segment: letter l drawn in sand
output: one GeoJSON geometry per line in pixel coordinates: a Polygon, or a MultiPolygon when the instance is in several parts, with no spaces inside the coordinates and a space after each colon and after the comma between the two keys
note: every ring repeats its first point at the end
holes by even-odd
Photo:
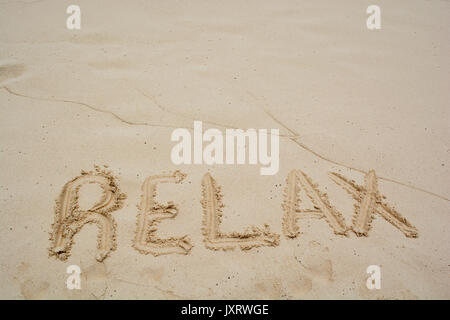
{"type": "Polygon", "coordinates": [[[223,207],[221,190],[220,186],[217,186],[216,182],[209,173],[204,175],[202,182],[202,190],[203,198],[201,202],[203,209],[203,232],[205,245],[208,249],[217,250],[221,249],[224,250],[234,249],[235,247],[239,247],[243,250],[248,250],[255,247],[266,246],[277,246],[279,243],[279,235],[271,232],[267,224],[265,224],[263,229],[253,226],[244,233],[233,232],[228,234],[222,233],[219,229],[222,217],[222,211],[223,207]]]}

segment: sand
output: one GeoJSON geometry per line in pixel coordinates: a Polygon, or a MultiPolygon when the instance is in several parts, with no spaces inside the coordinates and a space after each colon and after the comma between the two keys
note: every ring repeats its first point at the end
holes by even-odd
{"type": "Polygon", "coordinates": [[[450,3],[438,0],[378,1],[383,22],[380,30],[366,29],[368,1],[126,1],[78,1],[82,19],[80,31],[66,29],[66,8],[73,2],[50,0],[0,1],[0,292],[3,299],[450,299],[450,191],[449,70],[450,3]],[[280,169],[276,175],[261,176],[258,165],[174,165],[170,159],[172,131],[176,128],[192,128],[195,120],[202,121],[205,128],[280,129],[280,169]],[[68,290],[66,269],[73,264],[81,268],[81,290],[68,290]],[[381,266],[381,289],[369,290],[366,286],[369,265],[381,266]]]}

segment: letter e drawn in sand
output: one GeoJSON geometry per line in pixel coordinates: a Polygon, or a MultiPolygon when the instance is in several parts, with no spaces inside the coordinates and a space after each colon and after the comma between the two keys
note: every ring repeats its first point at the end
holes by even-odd
{"type": "Polygon", "coordinates": [[[83,226],[88,223],[93,223],[97,225],[99,229],[97,241],[97,250],[96,260],[103,261],[116,247],[116,241],[115,236],[116,224],[110,213],[122,207],[126,195],[120,192],[116,180],[109,171],[103,170],[99,167],[95,165],[95,171],[83,172],[77,177],[65,184],[60,195],[56,201],[55,216],[55,221],[52,225],[52,231],[50,239],[52,242],[49,252],[50,256],[54,256],[61,260],[65,260],[70,256],[70,252],[75,234],[80,231],[83,226]],[[102,198],[89,210],[80,210],[78,202],[79,190],[84,184],[98,183],[103,190],[102,198]]]}
{"type": "Polygon", "coordinates": [[[151,176],[146,179],[142,187],[142,191],[141,202],[139,207],[139,213],[137,219],[137,227],[133,247],[141,253],[146,254],[150,253],[155,256],[174,253],[181,254],[188,254],[192,247],[190,239],[186,236],[179,238],[160,239],[156,237],[157,225],[162,219],[174,219],[178,213],[178,209],[174,203],[170,202],[166,205],[159,204],[155,201],[157,186],[160,183],[181,183],[186,176],[178,170],[171,174],[166,174],[151,176]]]}
{"type": "Polygon", "coordinates": [[[371,227],[371,223],[375,213],[380,215],[403,233],[407,237],[414,238],[418,237],[418,230],[411,224],[398,212],[382,200],[386,198],[378,193],[377,178],[374,170],[370,170],[365,177],[365,186],[361,186],[337,173],[329,173],[330,178],[344,189],[357,201],[354,207],[355,211],[352,226],[353,232],[358,236],[367,236],[371,227]]]}
{"type": "Polygon", "coordinates": [[[269,231],[269,227],[266,223],[263,229],[253,226],[244,233],[231,232],[227,234],[220,232],[219,228],[221,223],[223,206],[221,190],[220,186],[217,186],[216,182],[209,173],[204,175],[202,182],[202,194],[203,198],[201,202],[203,209],[203,232],[205,245],[208,249],[217,250],[230,250],[239,247],[243,250],[248,250],[255,247],[266,246],[278,246],[280,236],[269,231]]]}
{"type": "Polygon", "coordinates": [[[299,170],[292,170],[288,175],[286,181],[287,185],[285,189],[284,200],[282,206],[284,213],[282,225],[285,236],[289,238],[293,238],[297,237],[300,231],[296,221],[300,218],[325,218],[325,219],[333,230],[335,234],[346,235],[347,229],[343,216],[331,205],[326,194],[320,192],[317,187],[306,174],[299,170]],[[300,201],[301,201],[299,195],[301,184],[314,206],[314,209],[299,209],[300,201]]]}

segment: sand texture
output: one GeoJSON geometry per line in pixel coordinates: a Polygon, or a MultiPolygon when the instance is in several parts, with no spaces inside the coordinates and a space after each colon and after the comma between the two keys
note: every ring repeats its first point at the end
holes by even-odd
{"type": "Polygon", "coordinates": [[[68,30],[66,25],[68,1],[1,0],[0,7],[0,299],[437,299],[450,299],[450,59],[450,2],[438,0],[378,0],[383,24],[380,30],[366,29],[366,9],[373,1],[348,0],[298,1],[215,1],[78,0],[81,11],[81,30],[68,30]],[[275,175],[260,175],[260,164],[175,165],[171,160],[171,134],[176,127],[193,131],[194,121],[202,121],[204,130],[214,127],[224,133],[227,128],[279,129],[280,167],[275,175]],[[381,266],[381,290],[369,290],[366,286],[369,265],[381,266]],[[72,265],[80,266],[81,289],[68,290],[66,268],[72,265]]]}

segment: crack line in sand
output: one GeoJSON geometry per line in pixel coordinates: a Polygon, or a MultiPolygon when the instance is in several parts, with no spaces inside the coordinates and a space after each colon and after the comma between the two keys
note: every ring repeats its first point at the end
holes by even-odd
{"type": "Polygon", "coordinates": [[[414,238],[418,237],[418,230],[410,223],[398,212],[382,200],[386,198],[379,194],[377,188],[375,171],[371,170],[365,177],[365,186],[359,186],[354,182],[337,173],[329,173],[329,177],[337,184],[349,193],[357,202],[355,206],[355,215],[353,221],[352,230],[359,236],[367,236],[371,226],[371,222],[375,213],[376,212],[398,229],[407,237],[414,238]]]}
{"type": "MultiPolygon", "coordinates": [[[[62,99],[58,99],[42,97],[36,97],[27,95],[14,91],[8,87],[4,86],[1,86],[0,89],[5,89],[8,93],[16,96],[30,99],[35,100],[66,103],[75,104],[79,105],[84,106],[96,112],[108,114],[114,117],[114,118],[127,125],[134,126],[148,126],[152,127],[173,128],[177,129],[180,126],[173,125],[144,122],[138,122],[130,121],[109,110],[102,109],[83,102],[72,100],[62,99]]],[[[166,108],[161,105],[155,98],[144,93],[140,89],[135,89],[138,91],[144,96],[148,99],[152,101],[158,108],[164,112],[190,119],[198,120],[200,119],[195,119],[187,115],[177,113],[166,108]]],[[[210,121],[206,120],[207,121],[201,120],[203,122],[213,125],[225,128],[239,129],[236,127],[224,125],[210,121]]],[[[279,135],[277,136],[288,138],[296,138],[289,135],[279,135]]],[[[194,130],[194,127],[188,127],[185,129],[194,130]]],[[[267,134],[271,134],[271,132],[267,134]]]]}
{"type": "Polygon", "coordinates": [[[141,204],[138,206],[139,212],[137,219],[137,227],[133,247],[141,253],[146,254],[150,253],[155,256],[174,253],[181,254],[188,254],[193,246],[188,236],[177,238],[172,237],[167,239],[160,239],[156,237],[157,225],[161,220],[168,219],[174,219],[178,213],[178,208],[172,201],[165,205],[160,204],[155,201],[158,183],[174,183],[179,184],[187,176],[178,170],[171,174],[167,174],[151,176],[146,179],[142,186],[141,204]]]}
{"type": "Polygon", "coordinates": [[[102,170],[97,166],[95,166],[95,171],[86,172],[82,171],[80,176],[77,177],[65,184],[56,202],[55,213],[55,221],[52,225],[53,232],[51,234],[50,239],[52,243],[49,249],[49,255],[64,261],[70,256],[70,251],[73,244],[73,238],[82,228],[85,224],[92,223],[97,225],[99,229],[97,240],[97,246],[98,250],[96,260],[103,261],[110,253],[116,249],[116,241],[115,236],[116,224],[110,213],[122,207],[126,195],[120,192],[115,178],[108,171],[102,170]],[[78,198],[80,189],[84,184],[98,183],[103,190],[102,198],[90,209],[85,211],[79,209],[78,198]]]}
{"type": "MultiPolygon", "coordinates": [[[[287,137],[301,148],[312,154],[317,157],[327,162],[352,170],[359,172],[363,174],[367,174],[367,171],[354,167],[349,166],[343,163],[327,158],[313,150],[311,148],[297,140],[300,135],[296,132],[288,127],[274,116],[266,109],[260,107],[271,119],[283,127],[291,133],[292,137],[287,137]]],[[[422,192],[441,199],[450,202],[450,200],[444,196],[438,194],[409,184],[386,177],[378,176],[378,179],[383,180],[397,184],[412,189],[422,192]]],[[[254,95],[248,92],[253,98],[257,99],[254,95]]]]}
{"type": "Polygon", "coordinates": [[[98,112],[111,115],[112,116],[121,122],[133,126],[148,126],[153,127],[176,128],[180,127],[173,125],[165,125],[146,122],[135,122],[127,120],[123,118],[115,113],[111,111],[98,108],[83,102],[76,101],[72,100],[60,99],[55,99],[42,97],[38,97],[30,96],[20,93],[16,92],[5,86],[0,87],[4,89],[9,93],[13,95],[21,97],[35,100],[55,102],[69,103],[84,106],[96,112],[98,112]]]}
{"type": "MultiPolygon", "coordinates": [[[[84,106],[94,111],[111,115],[112,116],[123,123],[133,126],[144,126],[170,128],[179,128],[178,126],[172,125],[164,125],[145,122],[134,122],[126,120],[115,113],[111,111],[98,108],[85,103],[71,100],[46,98],[29,96],[24,94],[18,93],[3,85],[0,89],[3,88],[9,93],[13,95],[25,98],[37,100],[55,102],[59,102],[75,104],[84,106]]],[[[299,134],[292,130],[271,114],[268,110],[261,108],[269,117],[290,132],[292,135],[279,135],[280,137],[284,137],[289,139],[303,149],[317,157],[327,162],[352,170],[365,174],[368,172],[355,167],[349,166],[343,163],[327,158],[313,150],[311,148],[297,140],[300,136],[299,134]]],[[[446,197],[410,184],[405,183],[386,177],[378,176],[378,179],[401,185],[408,188],[413,189],[450,202],[450,199],[446,198],[446,197]]],[[[172,112],[167,110],[166,108],[162,108],[167,112],[172,112]]],[[[156,105],[161,109],[161,105],[157,104],[156,105]]],[[[256,99],[254,95],[248,92],[253,97],[256,99]]],[[[218,126],[225,127],[225,126],[217,124],[218,126]]],[[[192,127],[187,129],[193,130],[192,127]]],[[[148,95],[147,98],[151,99],[148,95]]]]}
{"type": "Polygon", "coordinates": [[[235,232],[224,234],[219,229],[223,213],[222,212],[223,206],[221,188],[208,172],[202,179],[202,198],[201,202],[203,209],[203,215],[202,228],[205,246],[209,249],[216,250],[228,250],[238,247],[242,250],[248,250],[255,247],[266,246],[277,246],[279,243],[279,235],[271,232],[267,224],[264,225],[264,228],[259,228],[255,226],[250,227],[243,233],[235,232]]]}
{"type": "MultiPolygon", "coordinates": [[[[168,113],[185,118],[192,120],[200,120],[197,118],[195,118],[188,115],[170,110],[159,103],[156,98],[152,95],[147,94],[142,91],[142,90],[135,88],[135,89],[148,99],[162,111],[166,113],[168,113]]],[[[211,121],[202,119],[201,121],[203,122],[211,125],[225,128],[238,129],[237,127],[232,126],[224,125],[211,121]]]]}
{"type": "MultiPolygon", "coordinates": [[[[234,126],[222,124],[207,120],[199,119],[186,114],[176,112],[169,109],[165,107],[158,102],[156,98],[152,95],[147,94],[137,88],[134,88],[154,104],[161,110],[164,112],[168,113],[188,119],[196,121],[201,121],[204,123],[210,124],[210,125],[224,128],[229,129],[241,129],[239,128],[234,126]]],[[[274,133],[270,132],[269,135],[273,135],[286,138],[296,138],[297,136],[277,134],[272,134],[274,133]]],[[[194,128],[189,128],[192,129],[194,128]]]]}

